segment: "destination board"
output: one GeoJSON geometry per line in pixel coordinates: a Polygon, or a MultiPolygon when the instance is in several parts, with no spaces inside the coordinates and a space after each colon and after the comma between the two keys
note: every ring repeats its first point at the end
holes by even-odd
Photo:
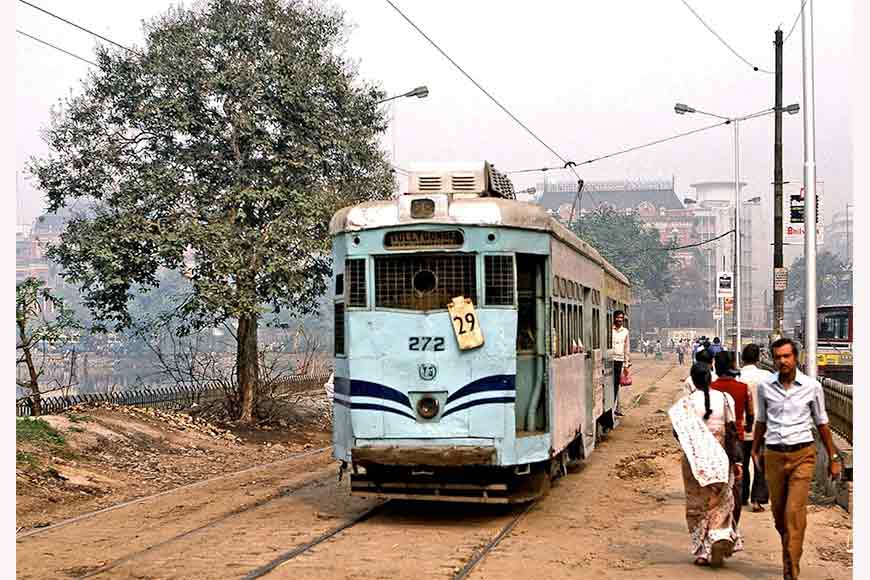
{"type": "Polygon", "coordinates": [[[385,249],[410,249],[433,248],[462,248],[464,241],[464,237],[462,232],[458,230],[446,230],[442,231],[422,230],[405,230],[389,232],[385,235],[384,242],[385,249]]]}

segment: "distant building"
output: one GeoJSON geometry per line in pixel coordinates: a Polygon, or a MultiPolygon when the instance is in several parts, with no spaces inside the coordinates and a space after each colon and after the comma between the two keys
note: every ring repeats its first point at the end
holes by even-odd
{"type": "Polygon", "coordinates": [[[837,256],[843,261],[851,264],[853,260],[854,209],[850,203],[844,210],[838,211],[833,214],[831,222],[825,226],[824,238],[824,242],[820,249],[831,253],[837,256]]]}

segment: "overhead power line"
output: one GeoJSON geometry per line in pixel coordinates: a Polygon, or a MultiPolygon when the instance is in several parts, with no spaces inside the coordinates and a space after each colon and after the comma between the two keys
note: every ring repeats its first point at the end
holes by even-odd
{"type": "Polygon", "coordinates": [[[784,38],[783,42],[787,41],[792,34],[795,28],[803,13],[805,5],[807,0],[802,0],[801,7],[797,15],[794,20],[792,25],[788,33],[784,38]]]}
{"type": "Polygon", "coordinates": [[[390,0],[385,1],[423,37],[443,56],[471,82],[516,123],[526,131],[531,136],[565,164],[568,166],[572,163],[558,153],[555,149],[545,142],[515,115],[479,83],[454,60],[433,40],[423,31],[390,0]]]}
{"type": "Polygon", "coordinates": [[[17,33],[22,35],[35,41],[50,47],[54,49],[86,63],[94,66],[98,66],[98,64],[94,62],[57,46],[20,30],[16,29],[17,33]]]}
{"type": "Polygon", "coordinates": [[[142,56],[140,53],[89,29],[73,22],[25,0],[20,0],[18,1],[34,9],[42,12],[52,17],[78,29],[90,34],[102,40],[131,53],[142,56]]]}
{"type": "Polygon", "coordinates": [[[735,232],[735,230],[731,229],[718,236],[699,242],[682,246],[679,246],[662,248],[662,251],[672,251],[686,249],[701,246],[712,242],[722,238],[735,232]]]}
{"type": "MultiPolygon", "coordinates": [[[[724,125],[729,124],[729,120],[717,122],[717,123],[681,133],[671,136],[603,155],[580,162],[576,163],[577,167],[617,156],[655,145],[667,142],[724,125]]],[[[544,172],[554,170],[562,170],[566,167],[557,167],[551,167],[533,168],[507,171],[506,174],[537,172],[544,172]]]]}
{"type": "Polygon", "coordinates": [[[770,74],[774,74],[772,71],[761,68],[755,65],[741,55],[698,14],[686,0],[680,0],[704,26],[726,47],[738,58],[753,69],[754,71],[758,71],[770,74]]]}

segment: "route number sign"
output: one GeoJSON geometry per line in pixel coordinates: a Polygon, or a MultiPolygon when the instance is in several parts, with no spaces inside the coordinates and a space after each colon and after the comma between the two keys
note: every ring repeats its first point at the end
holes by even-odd
{"type": "Polygon", "coordinates": [[[447,306],[450,317],[452,321],[456,339],[460,350],[467,350],[477,348],[484,344],[484,339],[477,315],[472,300],[463,296],[459,296],[452,299],[452,302],[447,306]]]}
{"type": "Polygon", "coordinates": [[[726,298],[733,297],[733,272],[729,271],[720,271],[717,275],[717,298],[726,298]]]}

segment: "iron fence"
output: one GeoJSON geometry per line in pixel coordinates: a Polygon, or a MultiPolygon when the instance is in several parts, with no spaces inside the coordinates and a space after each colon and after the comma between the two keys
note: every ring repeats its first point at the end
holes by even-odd
{"type": "MultiPolygon", "coordinates": [[[[180,386],[157,388],[146,388],[126,391],[45,397],[41,398],[42,414],[56,414],[77,405],[104,403],[137,407],[185,408],[196,404],[200,405],[221,399],[224,395],[224,388],[215,383],[203,386],[180,386]]],[[[292,393],[299,393],[321,388],[328,378],[329,374],[291,376],[278,379],[273,394],[292,393]]],[[[27,417],[33,415],[33,401],[29,397],[17,400],[16,411],[18,417],[27,417]]]]}

